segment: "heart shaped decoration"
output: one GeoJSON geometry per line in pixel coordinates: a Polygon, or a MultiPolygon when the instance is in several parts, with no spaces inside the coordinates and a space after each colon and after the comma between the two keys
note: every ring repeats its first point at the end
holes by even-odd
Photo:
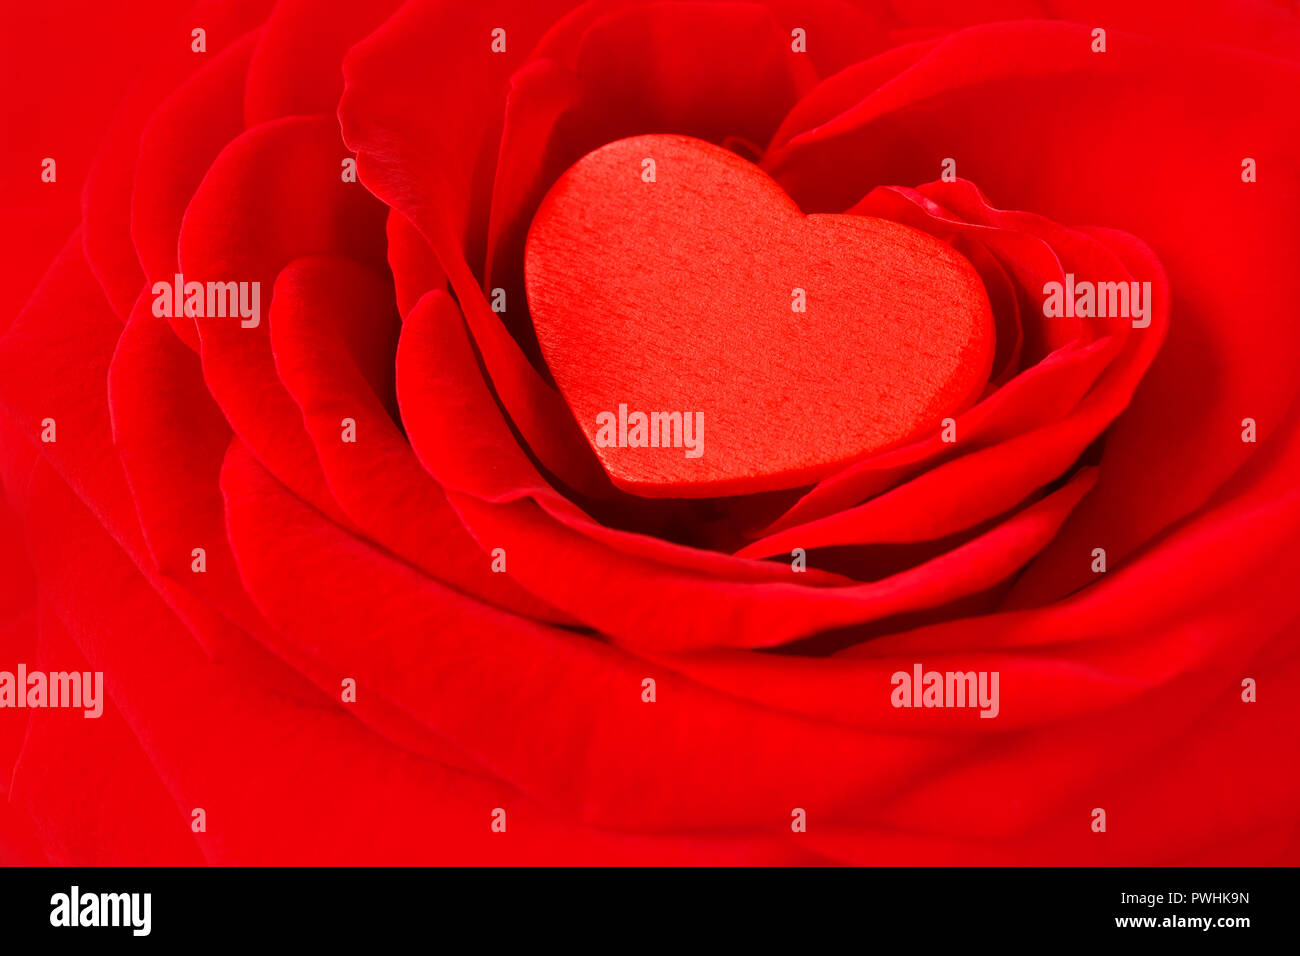
{"type": "Polygon", "coordinates": [[[700,497],[749,493],[804,486],[852,461],[906,441],[973,401],[987,381],[995,345],[991,310],[981,279],[968,261],[944,242],[900,223],[849,215],[804,215],[781,187],[757,166],[722,148],[682,135],[643,135],[609,144],[580,159],[550,188],[531,224],[525,251],[526,292],[539,343],[553,377],[612,480],[618,487],[642,496],[700,497]]]}

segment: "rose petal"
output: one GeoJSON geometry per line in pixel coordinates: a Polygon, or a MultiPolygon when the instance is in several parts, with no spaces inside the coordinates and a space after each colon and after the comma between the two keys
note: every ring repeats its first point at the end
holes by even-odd
{"type": "Polygon", "coordinates": [[[104,382],[122,325],[87,266],[79,232],[71,238],[38,286],[28,304],[0,340],[0,404],[23,435],[62,476],[107,529],[132,555],[143,556],[145,549],[133,503],[112,444],[108,410],[104,398],[104,382]],[[46,419],[53,419],[56,441],[41,442],[46,419]]]}
{"type": "Polygon", "coordinates": [[[131,241],[131,205],[137,155],[142,130],[158,103],[194,72],[263,21],[272,4],[267,0],[202,0],[181,19],[160,18],[168,27],[155,42],[156,54],[148,59],[149,68],[139,77],[127,99],[119,106],[116,118],[91,169],[83,191],[83,239],[86,258],[116,313],[125,319],[145,279],[131,241]],[[191,29],[198,25],[206,31],[206,53],[192,51],[191,29]]]}
{"type": "Polygon", "coordinates": [[[346,521],[328,491],[298,409],[277,379],[269,342],[269,316],[274,278],[287,262],[305,255],[334,252],[383,269],[383,208],[358,184],[341,181],[338,158],[342,155],[335,121],[330,117],[294,117],[256,126],[231,143],[212,165],[187,210],[181,232],[180,259],[186,281],[260,282],[261,316],[257,327],[243,327],[240,317],[202,317],[195,320],[201,339],[204,377],[211,392],[235,430],[283,482],[327,514],[346,521]]]}
{"type": "Polygon", "coordinates": [[[508,79],[541,33],[565,6],[561,0],[553,9],[549,3],[531,4],[511,18],[505,53],[491,54],[492,30],[501,26],[487,8],[415,3],[408,5],[350,53],[343,67],[347,81],[339,112],[347,144],[357,153],[359,173],[366,186],[415,225],[434,250],[462,306],[494,389],[530,449],[561,482],[581,493],[602,498],[612,489],[559,393],[544,381],[489,307],[470,262],[481,262],[486,239],[487,203],[508,79]],[[440,73],[428,72],[424,36],[480,37],[482,42],[447,43],[440,73]],[[396,88],[405,91],[400,103],[390,93],[396,88]],[[455,85],[442,82],[444,74],[458,77],[455,85]]]}
{"type": "MultiPolygon", "coordinates": [[[[23,751],[14,768],[8,800],[26,812],[39,835],[43,849],[55,865],[128,866],[154,865],[178,866],[202,864],[203,858],[188,828],[187,812],[173,802],[111,700],[100,699],[102,715],[87,720],[84,709],[32,709],[23,751]],[[60,774],[49,772],[52,767],[76,768],[76,786],[60,774]]],[[[26,661],[30,670],[86,673],[91,669],[58,620],[48,612],[43,614],[39,655],[26,661]]]]}
{"type": "MultiPolygon", "coordinates": [[[[241,96],[250,59],[261,35],[261,29],[252,31],[212,58],[159,105],[142,130],[131,202],[131,234],[138,257],[150,284],[159,281],[172,282],[178,267],[178,242],[184,212],[209,167],[227,143],[243,130],[241,96]]],[[[184,343],[197,352],[200,344],[194,322],[181,315],[168,317],[172,327],[184,343]]]]}
{"type": "Polygon", "coordinates": [[[343,89],[341,62],[352,45],[369,34],[401,5],[397,0],[359,3],[337,0],[278,0],[266,23],[266,27],[248,71],[246,92],[243,101],[243,114],[248,128],[281,117],[308,114],[334,114],[343,89]]]}
{"type": "Polygon", "coordinates": [[[359,529],[371,539],[445,583],[477,598],[533,616],[558,619],[557,613],[490,568],[492,561],[469,537],[436,481],[422,468],[395,423],[392,357],[401,323],[392,311],[392,291],[385,277],[340,257],[315,257],[296,260],[280,273],[272,313],[272,344],[280,377],[300,408],[333,495],[359,529]],[[341,424],[346,418],[355,422],[355,442],[343,443],[341,424]]]}
{"type": "Polygon", "coordinates": [[[844,752],[869,752],[875,741],[829,725],[815,727],[750,705],[738,707],[590,638],[551,628],[468,601],[325,521],[269,484],[260,466],[245,456],[230,461],[226,481],[249,486],[230,502],[232,536],[251,590],[288,637],[334,660],[342,673],[366,674],[362,686],[382,688],[415,715],[545,804],[601,826],[642,827],[728,821],[733,828],[788,815],[795,793],[831,803],[856,816],[866,808],[862,795],[916,763],[929,748],[879,741],[878,761],[842,762],[844,752]],[[658,695],[673,704],[648,707],[641,699],[641,680],[648,675],[659,679],[658,695]],[[421,634],[423,653],[411,654],[409,634],[421,634]],[[303,583],[301,588],[284,587],[287,577],[303,583]],[[755,774],[760,749],[764,772],[755,774]]]}
{"type": "Polygon", "coordinates": [[[105,685],[178,806],[206,809],[208,831],[194,836],[210,862],[383,863],[520,863],[562,860],[590,864],[636,859],[662,863],[713,860],[798,863],[811,858],[779,838],[631,836],[574,825],[542,811],[511,789],[400,752],[374,736],[337,706],[329,710],[292,704],[272,694],[246,689],[239,675],[213,666],[184,636],[160,602],[91,517],[48,468],[40,470],[32,499],[34,562],[55,609],[92,668],[105,671],[105,685]],[[489,830],[494,807],[508,808],[510,839],[503,841],[489,830]],[[410,819],[432,814],[447,826],[411,829],[410,819]],[[221,720],[194,721],[194,701],[221,720]],[[334,833],[338,839],[321,841],[322,832],[334,833]]]}
{"type": "Polygon", "coordinates": [[[422,236],[398,210],[389,210],[386,225],[388,262],[393,277],[397,302],[400,314],[405,317],[425,293],[432,290],[446,290],[446,278],[432,250],[422,236]]]}

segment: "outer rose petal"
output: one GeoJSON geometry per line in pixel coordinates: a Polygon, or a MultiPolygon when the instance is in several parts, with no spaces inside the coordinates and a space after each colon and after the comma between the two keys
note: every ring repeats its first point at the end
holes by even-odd
{"type": "Polygon", "coordinates": [[[56,25],[68,4],[10,5],[0,39],[0,84],[6,90],[4,124],[9,147],[0,152],[0,204],[5,210],[7,230],[2,244],[7,278],[0,291],[0,332],[19,311],[48,266],[80,222],[81,190],[102,138],[113,117],[113,110],[131,84],[131,65],[150,55],[165,34],[176,0],[141,0],[128,18],[117,5],[76,3],[77,30],[62,30],[56,25]],[[39,165],[45,156],[57,160],[57,184],[41,182],[39,165]],[[85,84],[84,76],[95,76],[94,84],[85,84]],[[13,147],[30,142],[31,149],[13,147]]]}
{"type": "Polygon", "coordinates": [[[354,3],[349,0],[277,0],[249,69],[243,107],[246,125],[252,127],[269,120],[300,114],[334,114],[343,88],[341,61],[351,46],[373,31],[401,5],[399,0],[354,3]]]}
{"type": "Polygon", "coordinates": [[[144,553],[144,543],[127,486],[113,448],[108,410],[103,396],[106,374],[122,327],[87,265],[79,233],[73,236],[45,276],[27,305],[0,341],[0,407],[9,415],[27,443],[38,445],[46,458],[91,509],[105,528],[134,556],[144,553]],[[54,419],[58,441],[39,443],[44,419],[54,419]]]}
{"type": "Polygon", "coordinates": [[[30,505],[36,542],[35,565],[59,615],[92,668],[106,671],[106,686],[179,807],[207,809],[209,831],[195,836],[210,863],[520,863],[535,862],[608,863],[637,859],[662,863],[726,859],[738,862],[807,862],[814,858],[787,839],[636,837],[590,829],[559,821],[499,784],[450,771],[385,745],[339,709],[306,708],[241,682],[240,675],[222,670],[198,653],[154,594],[57,477],[44,467],[37,477],[30,505]],[[490,812],[497,806],[509,807],[512,840],[502,842],[490,830],[490,812]],[[446,826],[413,827],[412,819],[443,821],[446,826]],[[196,702],[202,702],[210,719],[195,718],[196,702]],[[339,776],[341,762],[355,772],[339,776]]]}
{"type": "Polygon", "coordinates": [[[332,525],[283,492],[277,496],[260,467],[245,455],[230,461],[226,485],[250,489],[230,497],[232,535],[251,589],[288,638],[334,661],[341,673],[360,673],[429,725],[541,802],[591,823],[637,829],[713,825],[766,829],[765,820],[781,820],[802,798],[826,803],[857,819],[871,811],[862,794],[893,786],[926,759],[951,752],[947,746],[893,741],[831,725],[817,725],[713,694],[598,641],[508,615],[460,597],[332,525]],[[649,708],[641,701],[641,680],[649,675],[659,679],[658,695],[674,705],[649,708]],[[413,653],[411,634],[420,634],[425,653],[413,653]],[[303,583],[299,588],[284,587],[288,578],[303,583]],[[845,763],[846,752],[863,758],[845,763]]]}
{"type": "Polygon", "coordinates": [[[484,601],[553,620],[568,620],[503,576],[490,572],[491,560],[467,534],[436,481],[421,467],[395,421],[391,359],[400,325],[391,308],[392,291],[385,278],[367,267],[334,256],[295,260],[279,275],[272,315],[272,343],[279,375],[300,408],[334,497],[361,532],[433,576],[484,601]],[[344,444],[340,427],[345,418],[354,421],[357,441],[344,444]]]}
{"type": "MultiPolygon", "coordinates": [[[[201,864],[203,859],[188,828],[187,812],[174,803],[111,700],[104,700],[102,717],[86,719],[81,710],[31,710],[26,739],[14,772],[8,800],[27,812],[52,863],[59,865],[173,866],[201,864]],[[76,785],[49,770],[76,767],[76,785]]],[[[30,668],[49,671],[87,671],[89,666],[58,620],[47,611],[41,622],[41,646],[37,656],[26,659],[30,668]]]]}
{"type": "MultiPolygon", "coordinates": [[[[894,4],[901,33],[905,30],[935,32],[1002,20],[1055,19],[1084,24],[1105,24],[1108,30],[1139,33],[1155,37],[1254,50],[1291,59],[1300,57],[1300,18],[1284,6],[1264,0],[1197,0],[1196,16],[1187,16],[1187,6],[1180,0],[1148,0],[1140,4],[1119,0],[989,0],[976,4],[954,4],[944,0],[913,0],[906,4],[894,4]]],[[[861,0],[871,10],[877,6],[876,0],[861,0]]]]}
{"type": "Polygon", "coordinates": [[[108,375],[108,399],[113,422],[113,440],[127,478],[149,552],[142,565],[158,574],[157,587],[209,653],[229,666],[242,668],[271,687],[315,702],[319,695],[302,677],[269,654],[257,639],[267,627],[241,586],[226,538],[218,478],[224,450],[231,440],[229,427],[203,386],[198,357],[182,345],[165,322],[151,315],[149,297],[142,296],[119,340],[108,375]],[[193,571],[194,549],[202,548],[206,571],[199,575],[193,571]]]}
{"type": "Polygon", "coordinates": [[[190,74],[206,66],[208,56],[215,55],[256,27],[271,7],[270,0],[202,0],[179,22],[173,21],[158,42],[158,53],[149,59],[150,68],[139,77],[128,100],[119,107],[115,121],[87,179],[83,195],[83,236],[86,258],[116,312],[124,317],[134,302],[144,278],[130,240],[132,183],[142,128],[160,100],[172,92],[190,74]],[[192,52],[190,31],[199,22],[207,32],[207,53],[192,52]]]}
{"type": "Polygon", "coordinates": [[[198,317],[205,380],[233,428],[281,479],[323,511],[344,520],[328,491],[298,410],[277,379],[269,345],[269,314],[275,276],[286,263],[305,254],[336,253],[383,268],[383,208],[358,185],[340,179],[338,131],[332,117],[296,117],[267,123],[245,133],[226,148],[208,172],[187,211],[181,234],[180,257],[186,281],[260,281],[262,320],[257,327],[243,328],[240,320],[227,317],[198,317]]]}
{"type": "MultiPolygon", "coordinates": [[[[256,29],[211,58],[159,106],[141,132],[131,209],[131,236],[149,284],[159,281],[171,282],[178,271],[179,234],[186,208],[210,166],[225,146],[243,131],[241,98],[249,61],[262,33],[256,29]]],[[[177,314],[168,320],[182,341],[196,352],[200,346],[195,321],[177,314]]]]}

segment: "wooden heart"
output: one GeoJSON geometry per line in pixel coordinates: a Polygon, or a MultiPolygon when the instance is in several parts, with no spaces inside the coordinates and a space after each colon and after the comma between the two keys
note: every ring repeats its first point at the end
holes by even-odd
{"type": "Polygon", "coordinates": [[[944,242],[900,223],[849,215],[806,215],[761,168],[722,148],[682,135],[644,135],[609,144],[580,159],[550,188],[531,224],[525,251],[526,291],[536,334],[553,377],[615,485],[644,496],[697,497],[751,493],[806,485],[850,462],[940,426],[941,419],[972,401],[988,378],[994,347],[993,320],[983,284],[971,264],[944,242]]]}

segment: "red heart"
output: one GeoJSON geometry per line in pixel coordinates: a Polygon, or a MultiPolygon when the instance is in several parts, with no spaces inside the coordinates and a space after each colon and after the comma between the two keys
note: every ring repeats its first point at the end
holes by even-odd
{"type": "Polygon", "coordinates": [[[849,215],[806,215],[762,169],[722,148],[684,136],[646,135],[611,143],[583,157],[552,186],[533,219],[525,247],[526,292],[539,343],[556,382],[615,485],[645,496],[697,497],[765,491],[809,484],[848,462],[905,441],[971,402],[987,380],[993,355],[993,320],[983,284],[971,264],[944,242],[900,223],[849,215]],[[644,431],[634,413],[660,413],[644,431]],[[797,289],[803,289],[807,311],[795,312],[797,289]]]}

